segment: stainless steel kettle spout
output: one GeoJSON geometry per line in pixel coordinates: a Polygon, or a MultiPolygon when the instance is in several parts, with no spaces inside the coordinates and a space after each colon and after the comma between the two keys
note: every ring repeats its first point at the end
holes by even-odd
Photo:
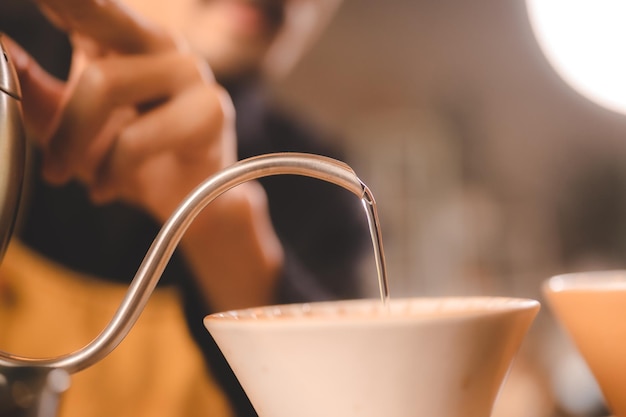
{"type": "Polygon", "coordinates": [[[0,262],[5,252],[14,228],[23,185],[26,156],[26,143],[22,116],[21,93],[15,69],[2,42],[2,36],[0,32],[0,262]]]}
{"type": "Polygon", "coordinates": [[[53,372],[65,376],[90,367],[108,355],[127,335],[143,310],[171,256],[187,228],[203,208],[224,192],[244,182],[267,176],[286,174],[307,176],[333,183],[346,189],[360,198],[367,213],[377,267],[385,285],[381,287],[381,297],[385,298],[388,293],[385,263],[382,248],[382,240],[374,199],[369,189],[361,181],[350,167],[336,160],[316,155],[293,153],[280,153],[263,155],[243,160],[215,174],[206,180],[187,196],[161,229],[149,249],[116,313],[105,328],[96,338],[79,350],[61,356],[48,358],[28,358],[0,351],[0,417],[5,417],[1,407],[18,402],[8,395],[3,404],[3,378],[5,388],[12,384],[19,383],[31,388],[35,401],[20,413],[5,415],[13,417],[55,417],[55,401],[51,401],[53,407],[41,408],[46,392],[55,392],[55,385],[48,383],[53,372]]]}

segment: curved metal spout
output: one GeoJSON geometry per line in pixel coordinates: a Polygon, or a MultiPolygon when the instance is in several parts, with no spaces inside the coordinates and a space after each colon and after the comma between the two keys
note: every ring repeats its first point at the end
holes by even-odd
{"type": "MultiPolygon", "coordinates": [[[[105,329],[87,345],[72,353],[57,357],[40,359],[21,357],[5,352],[0,352],[0,367],[23,366],[53,368],[60,368],[70,373],[76,372],[89,367],[105,357],[125,338],[139,317],[153,291],[182,236],[190,224],[204,207],[224,192],[244,182],[258,178],[280,174],[292,174],[313,177],[336,184],[354,193],[360,198],[371,198],[371,193],[349,166],[333,159],[316,155],[292,153],[280,153],[260,156],[243,160],[207,179],[191,193],[186,198],[163,226],[149,249],[117,311],[105,329]]],[[[382,254],[376,253],[377,258],[382,254]]]]}

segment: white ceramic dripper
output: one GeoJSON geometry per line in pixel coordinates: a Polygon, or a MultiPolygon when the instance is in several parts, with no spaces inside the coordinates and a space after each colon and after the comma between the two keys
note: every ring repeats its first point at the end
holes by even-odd
{"type": "Polygon", "coordinates": [[[489,297],[463,297],[459,298],[430,298],[392,299],[386,307],[378,300],[359,300],[273,306],[214,314],[205,318],[205,325],[213,336],[239,379],[260,417],[382,417],[488,417],[513,359],[539,308],[539,303],[533,300],[489,297]]]}

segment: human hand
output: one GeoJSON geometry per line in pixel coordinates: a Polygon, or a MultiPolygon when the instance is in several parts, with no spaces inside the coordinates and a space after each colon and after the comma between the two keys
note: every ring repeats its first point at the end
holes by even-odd
{"type": "Polygon", "coordinates": [[[94,201],[98,203],[121,199],[142,207],[163,220],[191,189],[206,177],[236,160],[236,147],[233,123],[234,113],[230,99],[221,87],[216,84],[206,63],[183,49],[172,35],[149,23],[115,1],[79,0],[40,0],[39,2],[53,21],[69,33],[76,51],[70,81],[64,83],[49,76],[13,42],[7,42],[13,53],[23,89],[25,116],[27,124],[43,149],[44,157],[43,175],[50,182],[60,184],[74,178],[86,184],[94,201]]]}
{"type": "MultiPolygon", "coordinates": [[[[233,107],[229,97],[215,81],[205,62],[182,48],[174,36],[152,25],[123,7],[115,0],[38,0],[49,16],[70,35],[76,51],[70,78],[67,83],[54,79],[13,43],[9,42],[22,85],[23,105],[28,126],[37,138],[44,154],[43,176],[51,183],[61,184],[75,178],[85,184],[95,202],[101,203],[119,199],[141,207],[161,221],[166,220],[188,192],[211,174],[235,162],[237,157],[233,107]]],[[[223,310],[271,303],[284,252],[270,221],[265,193],[259,183],[249,182],[231,190],[213,202],[198,215],[183,237],[181,244],[184,253],[205,297],[216,310],[223,310]]]]}

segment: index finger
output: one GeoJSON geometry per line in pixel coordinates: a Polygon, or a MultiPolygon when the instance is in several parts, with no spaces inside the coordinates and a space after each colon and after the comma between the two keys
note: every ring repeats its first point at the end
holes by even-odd
{"type": "Polygon", "coordinates": [[[175,42],[172,36],[160,27],[150,22],[134,11],[126,7],[117,0],[36,0],[39,5],[60,28],[70,34],[77,34],[94,40],[99,46],[111,49],[120,53],[130,54],[155,52],[175,48],[175,42]]]}

